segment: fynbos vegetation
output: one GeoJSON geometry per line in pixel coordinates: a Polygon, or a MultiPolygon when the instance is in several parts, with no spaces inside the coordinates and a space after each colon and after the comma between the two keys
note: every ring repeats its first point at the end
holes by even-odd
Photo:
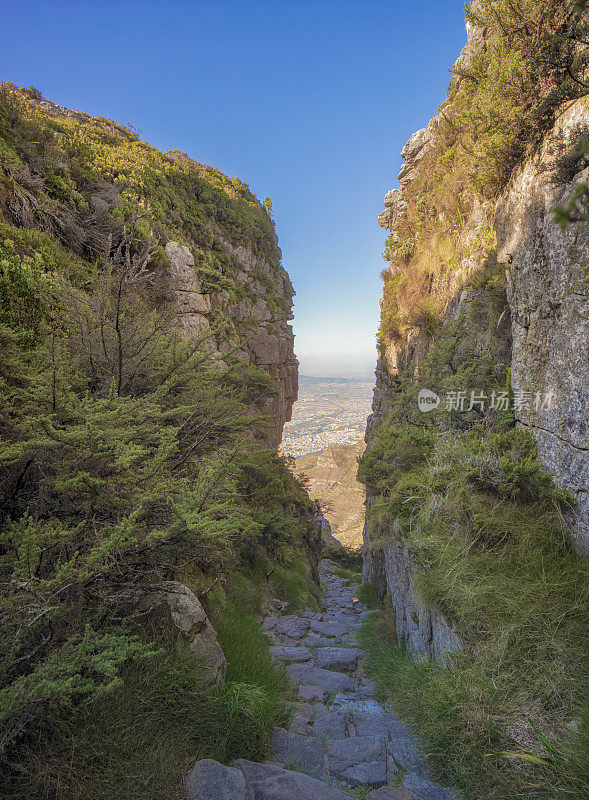
{"type": "MultiPolygon", "coordinates": [[[[370,652],[368,664],[382,692],[422,731],[441,778],[470,798],[580,798],[586,790],[588,741],[584,719],[586,692],[583,671],[587,613],[587,564],[573,551],[574,496],[542,469],[534,434],[542,422],[532,416],[527,431],[515,424],[522,419],[521,351],[512,350],[512,321],[524,328],[538,309],[527,312],[524,275],[518,279],[525,289],[515,299],[513,255],[497,253],[495,202],[565,111],[586,103],[588,50],[586,3],[481,1],[466,9],[470,40],[454,67],[448,97],[427,129],[408,142],[406,176],[384,215],[389,229],[379,342],[382,373],[377,414],[369,427],[369,443],[358,470],[369,494],[366,546],[374,555],[367,574],[374,582],[384,610],[365,627],[364,642],[370,652]],[[450,630],[451,640],[445,666],[427,659],[450,630]],[[417,393],[426,387],[442,397],[440,405],[419,410],[417,393]],[[383,552],[402,561],[388,574],[383,552]],[[515,395],[512,384],[512,359],[521,381],[515,395]],[[465,405],[443,401],[462,392],[465,405]]],[[[578,179],[586,164],[586,128],[580,127],[536,169],[550,170],[554,186],[572,186],[564,205],[547,210],[547,224],[560,236],[566,226],[578,225],[578,241],[586,241],[586,183],[578,179]]],[[[547,361],[547,348],[530,338],[526,346],[538,348],[536,375],[547,361]]],[[[566,295],[586,296],[581,277],[566,295]]],[[[520,226],[540,238],[526,217],[520,226]]],[[[533,385],[526,385],[528,401],[534,404],[533,385]]],[[[508,214],[525,213],[511,204],[508,214]]]]}
{"type": "MultiPolygon", "coordinates": [[[[114,123],[63,110],[58,115],[33,92],[5,85],[0,94],[0,294],[1,390],[0,413],[0,620],[0,753],[5,797],[168,797],[182,795],[181,773],[190,757],[262,757],[272,725],[284,716],[285,676],[271,661],[256,616],[268,597],[286,599],[294,604],[312,601],[315,590],[307,557],[311,524],[309,498],[273,450],[263,449],[255,435],[268,423],[259,409],[277,390],[269,373],[243,360],[243,337],[227,342],[216,316],[199,336],[180,335],[164,278],[169,264],[163,245],[170,234],[190,244],[197,256],[196,272],[206,290],[246,295],[234,282],[237,266],[217,242],[243,243],[268,257],[281,275],[275,237],[268,215],[242,183],[176,153],[163,155],[114,123]],[[148,598],[172,580],[181,580],[199,595],[214,623],[227,660],[227,684],[209,686],[196,654],[148,598]]],[[[280,296],[276,313],[285,313],[289,298],[280,296]]]]}

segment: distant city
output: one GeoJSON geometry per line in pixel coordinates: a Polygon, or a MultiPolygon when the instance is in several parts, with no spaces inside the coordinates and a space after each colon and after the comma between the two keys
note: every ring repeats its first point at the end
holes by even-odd
{"type": "Polygon", "coordinates": [[[299,376],[299,397],[294,407],[292,420],[284,426],[283,439],[280,450],[282,454],[295,457],[321,451],[331,444],[353,444],[364,438],[366,420],[371,411],[374,380],[366,378],[322,378],[299,376]]]}

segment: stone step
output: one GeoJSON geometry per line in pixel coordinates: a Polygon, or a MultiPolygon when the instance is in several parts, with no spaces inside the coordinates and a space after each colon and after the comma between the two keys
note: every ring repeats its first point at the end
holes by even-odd
{"type": "Polygon", "coordinates": [[[310,735],[311,731],[311,724],[317,713],[311,704],[304,702],[295,703],[295,712],[288,726],[289,731],[302,735],[310,735]]]}
{"type": "Polygon", "coordinates": [[[421,800],[418,795],[405,788],[389,786],[383,786],[370,792],[365,796],[365,800],[421,800]]]}
{"type": "Polygon", "coordinates": [[[228,779],[224,783],[218,778],[221,774],[208,766],[207,778],[210,784],[210,794],[190,794],[190,800],[300,800],[344,800],[357,794],[358,789],[346,788],[358,786],[367,800],[455,800],[452,792],[430,781],[419,745],[409,727],[396,718],[388,706],[374,701],[374,684],[364,676],[360,662],[365,653],[357,646],[356,633],[368,611],[355,597],[356,586],[334,574],[332,567],[323,564],[320,569],[324,590],[321,613],[308,610],[301,614],[267,617],[263,626],[276,644],[270,651],[274,657],[288,664],[287,671],[292,679],[300,684],[294,715],[288,730],[278,728],[274,730],[272,763],[260,764],[238,760],[233,768],[216,765],[228,779]],[[391,785],[405,775],[402,787],[391,785]],[[332,692],[334,696],[328,708],[324,703],[332,692]],[[375,787],[365,795],[367,787],[375,787]]]}
{"type": "Polygon", "coordinates": [[[312,620],[310,623],[311,630],[315,633],[325,637],[338,638],[348,634],[348,626],[339,622],[323,621],[312,620]]]}
{"type": "Polygon", "coordinates": [[[421,800],[455,800],[456,795],[448,788],[441,787],[428,779],[411,771],[405,778],[403,782],[403,787],[412,791],[421,800]]]}
{"type": "Polygon", "coordinates": [[[301,646],[290,647],[286,646],[273,646],[269,648],[270,656],[279,660],[292,663],[301,663],[309,661],[311,658],[311,653],[307,647],[301,646]]]}
{"type": "Polygon", "coordinates": [[[330,638],[311,632],[306,637],[303,643],[305,647],[310,647],[336,646],[341,641],[337,638],[330,638]]]}
{"type": "Polygon", "coordinates": [[[359,658],[363,657],[365,653],[359,649],[353,648],[325,647],[318,647],[313,652],[313,661],[316,666],[320,668],[339,669],[348,672],[354,671],[357,666],[359,658]]]}
{"type": "Polygon", "coordinates": [[[299,686],[298,695],[299,700],[309,702],[317,702],[322,703],[326,700],[327,693],[325,689],[316,685],[304,684],[299,686]]]}
{"type": "Polygon", "coordinates": [[[410,735],[404,737],[396,736],[387,742],[387,749],[394,762],[391,765],[392,770],[395,774],[401,771],[414,773],[421,778],[427,778],[427,768],[422,754],[414,737],[410,735]]]}
{"type": "Polygon", "coordinates": [[[353,785],[367,785],[378,786],[387,783],[387,754],[384,740],[379,738],[354,737],[340,740],[328,740],[326,748],[327,768],[330,776],[344,781],[353,785]]]}
{"type": "Polygon", "coordinates": [[[323,777],[323,765],[324,757],[322,740],[313,736],[300,735],[281,728],[275,728],[272,738],[272,761],[291,768],[295,765],[307,774],[319,778],[323,777]]]}
{"type": "MultiPolygon", "coordinates": [[[[247,787],[253,794],[237,797],[230,797],[226,800],[353,800],[353,796],[301,772],[290,770],[267,764],[263,764],[242,760],[238,760],[235,764],[242,772],[245,778],[247,787]]],[[[210,794],[206,800],[219,800],[216,794],[210,794]]]]}
{"type": "Polygon", "coordinates": [[[355,695],[348,695],[339,693],[334,697],[331,708],[345,708],[354,715],[357,713],[362,713],[374,715],[384,715],[385,711],[384,706],[373,699],[363,700],[357,699],[355,695]]]}
{"type": "Polygon", "coordinates": [[[410,729],[393,715],[383,711],[377,713],[360,709],[352,712],[353,723],[357,736],[378,737],[388,740],[398,737],[405,739],[410,736],[410,729]]]}
{"type": "Polygon", "coordinates": [[[187,793],[189,800],[210,800],[214,798],[218,800],[248,800],[247,789],[244,775],[239,769],[231,768],[210,759],[204,759],[197,762],[189,774],[187,781],[187,793]]]}
{"type": "Polygon", "coordinates": [[[316,685],[322,688],[327,692],[345,692],[353,690],[353,685],[349,676],[343,673],[335,672],[304,664],[293,664],[287,667],[287,671],[292,679],[299,683],[306,684],[316,685]]]}
{"type": "Polygon", "coordinates": [[[296,640],[300,639],[309,629],[312,623],[309,619],[293,615],[287,615],[280,618],[272,630],[277,634],[281,636],[285,636],[291,639],[296,640]]]}
{"type": "Polygon", "coordinates": [[[333,710],[327,709],[317,712],[313,725],[313,735],[321,740],[326,739],[342,739],[347,738],[350,721],[350,714],[343,711],[333,710]]]}

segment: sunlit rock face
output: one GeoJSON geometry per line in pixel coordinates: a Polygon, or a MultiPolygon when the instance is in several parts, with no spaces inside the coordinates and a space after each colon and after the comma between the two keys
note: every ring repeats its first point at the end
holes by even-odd
{"type": "Polygon", "coordinates": [[[260,403],[261,409],[269,415],[270,425],[264,436],[268,444],[275,445],[280,443],[284,424],[291,419],[291,411],[298,394],[298,362],[294,354],[294,336],[289,321],[292,317],[292,302],[293,290],[287,275],[280,265],[270,263],[262,257],[255,255],[249,247],[233,245],[225,241],[226,251],[240,267],[236,278],[248,292],[248,297],[234,302],[228,293],[223,291],[209,294],[203,292],[195,270],[195,258],[189,247],[170,240],[164,248],[171,262],[169,275],[170,287],[175,305],[174,311],[179,326],[187,335],[196,336],[212,332],[207,346],[218,349],[220,354],[234,348],[236,343],[225,341],[211,330],[214,318],[220,313],[225,314],[231,321],[239,338],[238,353],[242,361],[261,367],[276,380],[277,394],[267,397],[260,403]]]}
{"type": "MultiPolygon", "coordinates": [[[[581,136],[589,133],[589,104],[586,98],[569,102],[557,116],[551,129],[515,170],[497,202],[477,200],[462,221],[456,240],[469,255],[458,258],[453,268],[434,277],[427,295],[440,301],[443,321],[457,319],[473,301],[485,303],[482,291],[472,288],[472,279],[481,268],[488,254],[476,252],[481,236],[496,236],[496,262],[508,272],[507,301],[494,326],[496,357],[511,370],[511,388],[524,402],[516,411],[516,423],[529,429],[537,439],[539,460],[556,482],[572,492],[577,502],[569,520],[572,542],[579,553],[589,554],[589,291],[583,270],[589,263],[589,234],[586,221],[577,221],[564,228],[555,222],[554,208],[567,202],[579,184],[588,182],[589,168],[571,168],[571,157],[581,136]]],[[[364,530],[364,580],[374,584],[379,595],[390,594],[395,611],[398,635],[415,658],[431,658],[442,661],[462,646],[449,621],[435,608],[424,610],[412,585],[413,555],[393,530],[381,530],[376,522],[367,521],[364,530]]],[[[367,448],[372,447],[378,428],[391,410],[391,397],[400,383],[400,374],[419,374],[419,366],[431,342],[421,328],[407,326],[402,337],[382,340],[377,367],[372,416],[368,420],[366,435],[367,448]]],[[[414,178],[427,168],[427,154],[436,143],[439,114],[412,135],[400,154],[406,160],[398,176],[399,186],[388,191],[377,223],[390,232],[393,243],[398,241],[414,178]]],[[[456,64],[464,68],[483,39],[486,31],[467,25],[468,41],[456,64]]],[[[464,336],[475,338],[480,334],[475,322],[467,324],[464,336]]],[[[391,259],[389,274],[394,277],[398,269],[391,259]]],[[[375,500],[368,487],[367,507],[375,500]]]]}
{"type": "Polygon", "coordinates": [[[511,364],[513,389],[525,400],[517,414],[518,423],[531,429],[538,441],[539,458],[560,484],[573,492],[578,499],[572,522],[579,550],[589,554],[589,291],[582,272],[589,262],[589,233],[586,222],[575,222],[566,228],[554,224],[553,207],[567,202],[578,184],[588,181],[589,167],[571,176],[563,175],[563,156],[573,150],[580,135],[589,129],[589,104],[583,99],[568,106],[545,138],[540,149],[519,168],[497,204],[495,220],[499,260],[511,262],[508,298],[511,311],[513,343],[511,364]],[[539,404],[535,399],[538,393],[542,399],[539,404]]]}

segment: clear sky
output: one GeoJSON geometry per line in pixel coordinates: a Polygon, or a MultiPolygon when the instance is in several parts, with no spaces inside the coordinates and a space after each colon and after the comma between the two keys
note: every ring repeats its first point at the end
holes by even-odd
{"type": "Polygon", "coordinates": [[[375,334],[378,323],[384,231],[376,225],[385,192],[396,185],[401,147],[413,131],[425,125],[445,96],[448,70],[465,41],[462,0],[222,0],[94,0],[0,0],[0,77],[20,85],[34,85],[55,102],[138,127],[144,139],[161,149],[178,149],[248,183],[258,197],[271,196],[284,262],[296,289],[295,308],[296,349],[304,375],[371,374],[375,363],[375,334]]]}

